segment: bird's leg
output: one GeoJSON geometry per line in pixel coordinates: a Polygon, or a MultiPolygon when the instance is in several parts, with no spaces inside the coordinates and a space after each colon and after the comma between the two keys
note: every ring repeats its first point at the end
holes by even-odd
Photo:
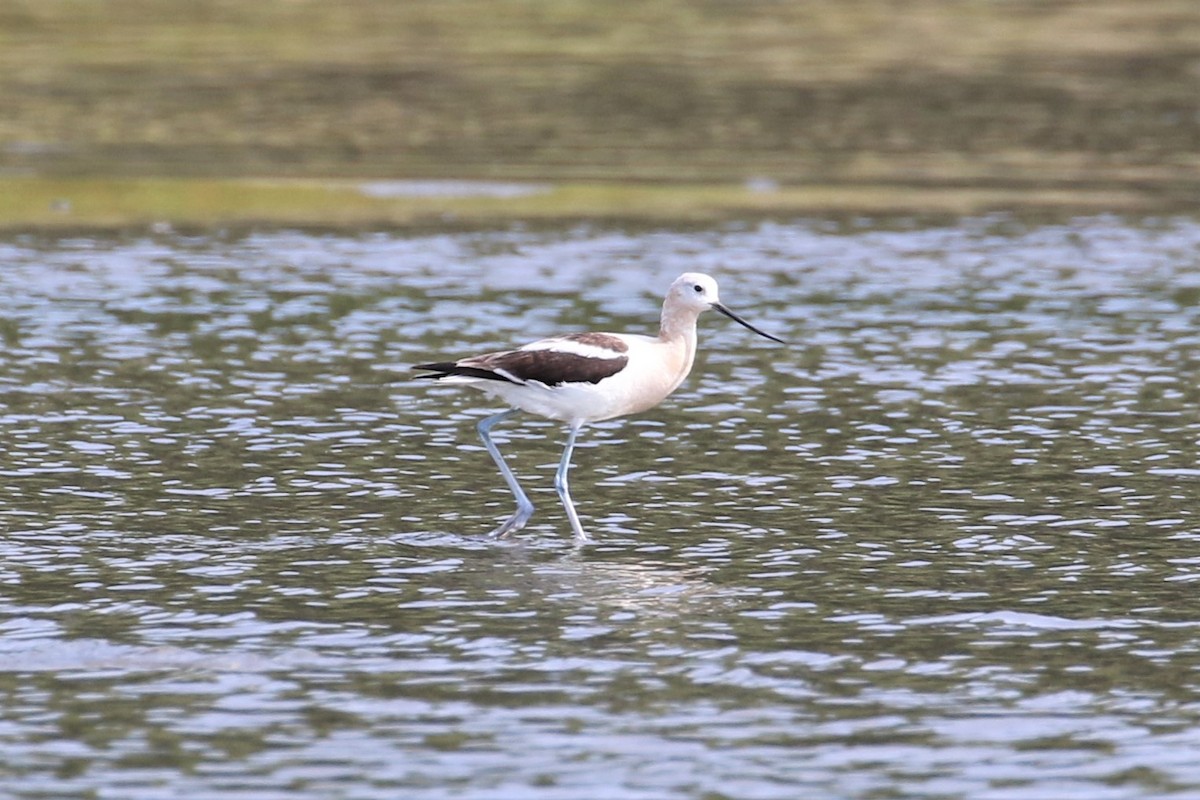
{"type": "Polygon", "coordinates": [[[490,437],[490,429],[516,412],[516,408],[482,419],[477,425],[478,432],[488,452],[499,469],[517,502],[517,510],[503,523],[489,534],[492,538],[501,538],[524,527],[534,511],[534,506],[520,486],[514,474],[506,463],[498,448],[490,437]]]}
{"type": "Polygon", "coordinates": [[[577,434],[582,426],[578,424],[571,424],[562,458],[555,477],[555,487],[562,501],[575,536],[576,541],[580,543],[589,541],[589,537],[582,527],[569,493],[568,478],[568,472],[577,434]]]}

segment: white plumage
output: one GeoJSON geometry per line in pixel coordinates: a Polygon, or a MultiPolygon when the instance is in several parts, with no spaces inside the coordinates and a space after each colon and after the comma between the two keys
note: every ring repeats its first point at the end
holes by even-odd
{"type": "Polygon", "coordinates": [[[696,325],[699,315],[708,308],[717,310],[764,337],[783,343],[783,341],[754,327],[721,304],[715,279],[702,273],[684,273],[671,284],[664,301],[658,337],[616,333],[580,333],[539,340],[514,350],[495,352],[452,361],[425,364],[414,367],[433,373],[422,377],[446,383],[471,385],[505,401],[512,409],[484,419],[478,425],[479,433],[519,504],[515,513],[490,534],[501,538],[524,526],[533,512],[532,505],[490,437],[490,428],[518,409],[569,424],[567,443],[556,476],[556,486],[578,542],[588,540],[569,495],[567,473],[577,433],[587,423],[645,411],[657,405],[681,385],[693,366],[697,346],[696,325]]]}

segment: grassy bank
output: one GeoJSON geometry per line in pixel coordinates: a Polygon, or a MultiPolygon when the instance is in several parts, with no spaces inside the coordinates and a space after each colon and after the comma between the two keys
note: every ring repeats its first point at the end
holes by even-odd
{"type": "Polygon", "coordinates": [[[417,227],[459,225],[497,225],[516,220],[560,223],[578,221],[666,223],[712,223],[731,218],[866,215],[889,216],[917,214],[955,216],[1014,209],[1055,216],[1063,213],[1120,211],[1140,214],[1162,209],[1136,192],[1083,193],[1060,190],[1021,191],[992,189],[934,188],[916,191],[882,187],[826,186],[762,188],[743,185],[592,183],[555,183],[533,193],[499,197],[464,194],[376,196],[362,188],[371,184],[311,179],[121,178],[0,178],[0,230],[142,229],[163,226],[190,228],[278,226],[355,229],[375,227],[417,227]]]}
{"type": "Polygon", "coordinates": [[[6,225],[71,217],[49,196],[64,190],[24,179],[115,178],[110,187],[78,182],[72,192],[74,221],[177,215],[181,221],[222,218],[241,209],[279,221],[342,212],[344,218],[408,219],[433,214],[538,213],[540,198],[515,202],[453,201],[453,210],[347,195],[330,207],[318,201],[338,193],[337,185],[296,184],[285,194],[251,183],[232,190],[227,178],[359,179],[464,177],[564,183],[559,206],[572,214],[602,213],[620,193],[597,185],[635,182],[622,196],[632,214],[674,206],[702,216],[718,209],[974,209],[1031,203],[1125,210],[1186,207],[1200,190],[1200,6],[1191,0],[997,2],[992,0],[851,0],[836,3],[711,0],[351,0],[335,4],[306,0],[168,2],[164,0],[12,0],[0,8],[0,175],[3,192],[27,191],[24,201],[5,200],[6,225]],[[785,187],[774,193],[746,193],[743,183],[763,176],[785,187]],[[202,178],[192,186],[127,178],[202,178]],[[106,193],[128,211],[93,205],[106,193]]]}

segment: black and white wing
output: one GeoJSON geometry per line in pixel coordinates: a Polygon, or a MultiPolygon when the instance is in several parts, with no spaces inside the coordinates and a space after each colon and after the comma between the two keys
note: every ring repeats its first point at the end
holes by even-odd
{"type": "Polygon", "coordinates": [[[437,380],[458,378],[460,382],[483,380],[503,381],[519,385],[535,383],[551,387],[572,383],[595,384],[620,372],[628,365],[628,345],[620,336],[603,333],[580,333],[540,340],[515,350],[497,352],[464,358],[451,362],[440,362],[418,365],[412,368],[434,373],[419,377],[437,380]]]}

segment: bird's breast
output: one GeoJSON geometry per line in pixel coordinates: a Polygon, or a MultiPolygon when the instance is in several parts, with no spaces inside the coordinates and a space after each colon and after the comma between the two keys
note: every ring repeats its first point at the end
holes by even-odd
{"type": "Polygon", "coordinates": [[[676,342],[653,340],[630,349],[629,361],[621,372],[601,382],[596,388],[609,392],[615,401],[613,411],[609,416],[617,416],[645,411],[657,405],[677,389],[690,371],[695,351],[687,347],[684,341],[676,342]],[[604,383],[612,383],[607,388],[604,383]]]}

